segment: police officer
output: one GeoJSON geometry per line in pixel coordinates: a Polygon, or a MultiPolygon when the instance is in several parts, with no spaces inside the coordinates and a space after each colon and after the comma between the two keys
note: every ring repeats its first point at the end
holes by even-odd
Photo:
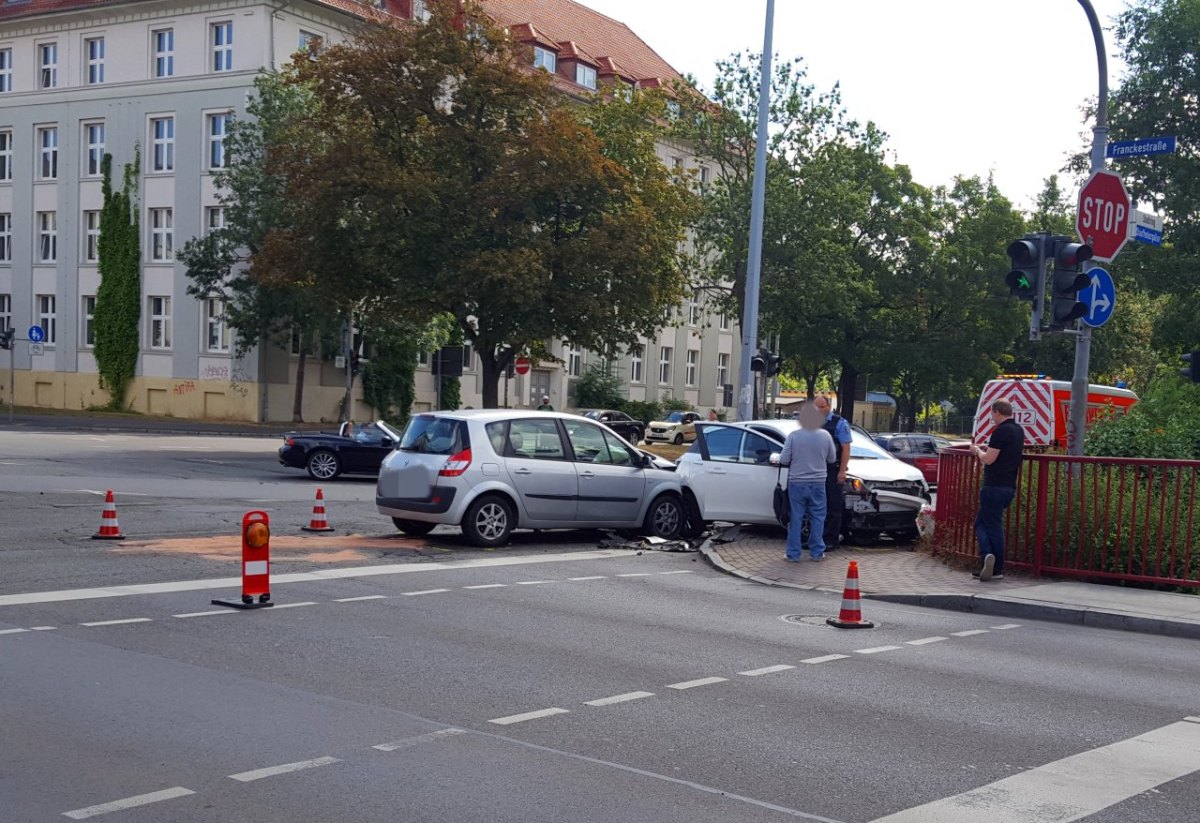
{"type": "Polygon", "coordinates": [[[849,424],[844,418],[832,412],[829,398],[818,395],[814,400],[815,407],[826,417],[822,428],[829,433],[835,444],[838,460],[827,465],[826,489],[827,509],[823,535],[827,550],[836,547],[841,539],[841,528],[844,505],[844,497],[842,485],[846,480],[851,450],[852,437],[849,424]]]}

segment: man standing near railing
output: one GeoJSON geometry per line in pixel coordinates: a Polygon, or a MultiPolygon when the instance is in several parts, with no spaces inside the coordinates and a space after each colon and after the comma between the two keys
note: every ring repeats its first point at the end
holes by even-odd
{"type": "Polygon", "coordinates": [[[990,412],[995,426],[987,446],[971,444],[970,451],[984,466],[983,484],[980,490],[979,510],[974,524],[982,560],[981,569],[972,573],[981,581],[1002,578],[1005,554],[1005,538],[1003,528],[1003,514],[1015,497],[1017,479],[1023,455],[1025,435],[1021,426],[1014,421],[1012,405],[1008,400],[997,400],[992,403],[990,412]]]}

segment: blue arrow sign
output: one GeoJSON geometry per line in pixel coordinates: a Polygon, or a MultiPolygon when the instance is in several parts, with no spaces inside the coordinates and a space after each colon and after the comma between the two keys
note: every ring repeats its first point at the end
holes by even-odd
{"type": "Polygon", "coordinates": [[[1176,150],[1176,136],[1169,136],[1108,143],[1106,149],[1106,157],[1116,159],[1122,159],[1161,154],[1173,154],[1176,150]]]}
{"type": "Polygon", "coordinates": [[[1088,312],[1081,320],[1090,327],[1100,327],[1110,319],[1116,304],[1115,285],[1110,275],[1106,270],[1099,268],[1093,268],[1085,272],[1090,280],[1090,284],[1078,293],[1078,299],[1090,308],[1088,312]]]}
{"type": "Polygon", "coordinates": [[[39,343],[43,341],[45,337],[43,329],[38,325],[32,325],[28,331],[28,341],[35,343],[39,343]]]}

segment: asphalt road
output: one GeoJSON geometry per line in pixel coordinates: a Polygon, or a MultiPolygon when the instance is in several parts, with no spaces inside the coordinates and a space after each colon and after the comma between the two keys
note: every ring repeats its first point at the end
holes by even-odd
{"type": "MultiPolygon", "coordinates": [[[[208,440],[203,451],[166,437],[86,440],[87,435],[0,437],[5,523],[20,522],[0,543],[6,574],[0,594],[0,719],[5,755],[0,771],[0,816],[4,823],[64,819],[131,821],[764,821],[785,820],[991,823],[1082,820],[1098,823],[1191,823],[1200,795],[1200,662],[1190,641],[868,603],[875,630],[842,632],[823,624],[841,605],[835,594],[766,588],[715,573],[693,554],[595,552],[595,535],[528,534],[512,552],[470,552],[449,532],[421,548],[300,561],[276,572],[273,608],[243,613],[209,604],[238,590],[213,578],[233,573],[229,558],[179,551],[177,541],[200,540],[206,521],[236,523],[254,490],[277,524],[305,510],[311,483],[263,462],[259,444],[208,440]],[[156,541],[131,554],[87,537],[99,522],[98,488],[127,485],[143,504],[120,508],[123,528],[157,517],[156,541]]],[[[348,523],[371,524],[370,482],[334,484],[348,523]]]]}

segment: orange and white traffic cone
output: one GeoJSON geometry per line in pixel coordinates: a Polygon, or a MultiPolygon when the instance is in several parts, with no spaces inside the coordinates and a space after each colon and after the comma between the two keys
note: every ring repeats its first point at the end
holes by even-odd
{"type": "Polygon", "coordinates": [[[316,492],[316,496],[311,519],[309,525],[300,527],[305,531],[314,532],[325,532],[335,530],[328,523],[325,512],[323,492],[319,487],[316,492]]]}
{"type": "Polygon", "coordinates": [[[124,539],[124,535],[120,531],[115,504],[114,494],[112,490],[107,490],[101,525],[98,531],[92,535],[92,539],[124,539]]]}
{"type": "Polygon", "coordinates": [[[860,601],[859,578],[857,561],[850,561],[848,566],[847,577],[840,614],[837,618],[828,618],[827,623],[832,626],[840,628],[873,628],[874,624],[862,619],[860,601]]]}

